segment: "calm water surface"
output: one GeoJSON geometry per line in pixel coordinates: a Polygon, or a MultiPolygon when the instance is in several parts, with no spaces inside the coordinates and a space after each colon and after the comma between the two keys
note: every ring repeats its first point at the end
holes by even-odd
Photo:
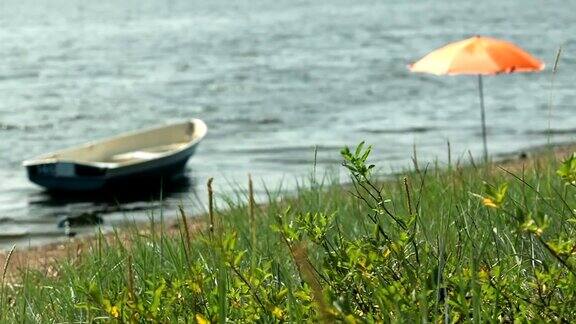
{"type": "MultiPolygon", "coordinates": [[[[467,149],[475,156],[482,156],[476,79],[472,77],[440,77],[410,74],[405,65],[445,43],[480,33],[513,41],[551,65],[560,44],[564,48],[554,88],[551,123],[555,142],[575,140],[576,78],[576,1],[511,1],[489,0],[480,2],[444,1],[380,1],[245,0],[233,1],[141,0],[137,1],[1,0],[0,11],[0,246],[38,244],[60,238],[65,230],[57,225],[63,217],[89,213],[101,216],[106,227],[123,221],[128,214],[146,221],[149,208],[161,205],[149,195],[116,199],[108,197],[52,197],[28,182],[20,161],[34,155],[126,131],[194,117],[207,121],[209,134],[187,167],[189,180],[172,192],[164,192],[165,215],[175,215],[174,206],[182,202],[192,211],[200,209],[197,196],[204,196],[205,179],[213,175],[220,192],[245,182],[247,173],[273,187],[282,183],[289,189],[294,180],[311,172],[314,146],[318,145],[318,164],[323,168],[337,168],[339,148],[364,140],[375,145],[374,159],[385,172],[407,166],[415,143],[421,160],[445,159],[447,139],[451,141],[454,158],[467,156],[467,149]]],[[[549,69],[543,73],[486,77],[485,86],[490,151],[494,154],[510,152],[547,142],[551,74],[549,69]]]]}

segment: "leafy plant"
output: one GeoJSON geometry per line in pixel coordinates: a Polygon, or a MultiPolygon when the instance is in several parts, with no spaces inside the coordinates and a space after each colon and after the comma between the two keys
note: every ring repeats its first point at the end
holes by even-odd
{"type": "MultiPolygon", "coordinates": [[[[210,214],[192,230],[183,210],[178,228],[170,230],[152,223],[150,232],[137,228],[127,229],[126,240],[117,235],[99,238],[80,259],[64,260],[53,265],[58,276],[48,276],[41,271],[26,270],[18,284],[5,283],[2,293],[2,320],[8,322],[179,322],[203,323],[232,321],[241,322],[444,322],[571,322],[576,320],[576,197],[574,186],[566,186],[557,179],[572,183],[576,177],[576,162],[574,155],[559,166],[553,163],[518,174],[509,169],[505,172],[458,166],[447,171],[425,169],[379,178],[373,164],[369,164],[371,148],[362,143],[352,151],[346,148],[340,153],[351,180],[349,184],[322,185],[313,179],[310,188],[302,187],[292,196],[269,192],[267,206],[255,204],[252,189],[222,200],[210,199],[210,214]]],[[[209,193],[212,199],[215,195],[211,182],[209,193]]]]}
{"type": "Polygon", "coordinates": [[[564,160],[561,164],[557,171],[557,173],[562,179],[568,183],[572,184],[576,184],[576,153],[573,153],[573,154],[564,160]]]}

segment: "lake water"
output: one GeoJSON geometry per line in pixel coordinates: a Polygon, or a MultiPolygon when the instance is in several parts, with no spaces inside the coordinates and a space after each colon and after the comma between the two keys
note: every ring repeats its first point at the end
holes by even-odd
{"type": "Polygon", "coordinates": [[[467,159],[467,151],[481,158],[477,80],[473,77],[440,77],[408,73],[406,65],[445,43],[478,34],[511,40],[547,63],[549,68],[541,74],[504,75],[484,78],[490,152],[495,155],[546,143],[549,119],[554,142],[575,140],[576,27],[574,1],[418,1],[268,0],[209,1],[169,0],[83,1],[61,0],[1,0],[0,5],[0,246],[38,244],[61,238],[65,229],[57,226],[62,217],[90,213],[102,216],[107,227],[123,221],[125,214],[147,220],[147,209],[160,204],[149,198],[137,197],[119,201],[100,197],[77,199],[52,197],[28,182],[21,161],[34,155],[122,132],[195,117],[206,121],[210,132],[188,165],[190,181],[164,197],[165,213],[173,216],[175,206],[182,202],[191,213],[200,209],[197,197],[205,196],[204,182],[213,175],[220,193],[245,182],[250,172],[261,191],[263,182],[274,189],[282,182],[287,189],[313,168],[314,146],[318,147],[317,161],[320,168],[338,168],[340,148],[364,140],[375,145],[373,159],[386,173],[409,165],[414,143],[421,161],[446,158],[446,140],[450,140],[454,158],[467,159]],[[553,92],[551,88],[551,68],[559,45],[563,50],[553,92]],[[548,108],[551,95],[554,103],[550,120],[548,108]]]}

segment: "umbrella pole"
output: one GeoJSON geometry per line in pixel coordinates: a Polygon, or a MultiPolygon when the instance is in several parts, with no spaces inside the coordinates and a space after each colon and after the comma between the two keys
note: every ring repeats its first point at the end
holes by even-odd
{"type": "Polygon", "coordinates": [[[480,101],[481,116],[482,130],[483,143],[484,155],[484,163],[488,163],[487,135],[486,132],[485,113],[484,102],[483,93],[483,89],[482,76],[480,73],[478,76],[478,82],[480,101]]]}

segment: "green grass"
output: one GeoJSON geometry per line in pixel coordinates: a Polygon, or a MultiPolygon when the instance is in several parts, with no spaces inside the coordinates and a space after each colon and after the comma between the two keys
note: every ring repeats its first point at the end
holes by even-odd
{"type": "Polygon", "coordinates": [[[572,321],[576,319],[576,268],[575,193],[576,159],[568,160],[557,174],[560,164],[550,159],[534,168],[507,172],[495,166],[434,168],[419,167],[420,171],[397,175],[386,181],[377,181],[366,162],[369,152],[361,147],[356,152],[342,151],[353,181],[352,185],[337,185],[328,180],[319,183],[313,179],[291,196],[270,193],[267,205],[251,206],[250,190],[239,192],[238,196],[221,199],[201,231],[188,232],[183,225],[179,235],[168,235],[155,226],[156,232],[143,234],[131,228],[130,241],[98,239],[80,259],[57,263],[58,276],[50,278],[37,271],[27,269],[20,284],[8,284],[4,287],[0,317],[1,322],[88,322],[99,321],[224,322],[338,321],[347,322],[483,322],[572,321]]]}

